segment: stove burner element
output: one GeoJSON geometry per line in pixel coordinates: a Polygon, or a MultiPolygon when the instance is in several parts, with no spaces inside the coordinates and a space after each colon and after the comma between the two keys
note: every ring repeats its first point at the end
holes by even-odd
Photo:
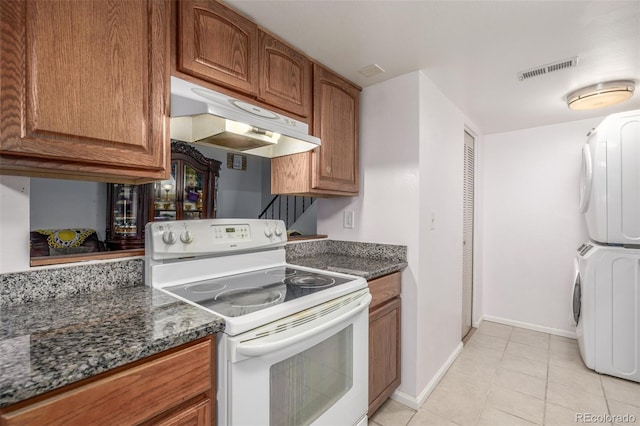
{"type": "Polygon", "coordinates": [[[297,276],[285,278],[284,283],[290,285],[298,286],[304,288],[320,288],[332,286],[336,282],[335,279],[330,277],[312,274],[307,275],[297,276]]]}
{"type": "Polygon", "coordinates": [[[285,269],[284,267],[284,271],[280,268],[270,269],[266,271],[265,272],[266,275],[283,275],[283,271],[285,277],[288,277],[296,274],[298,272],[295,269],[286,267],[285,269]]]}
{"type": "Polygon", "coordinates": [[[230,274],[209,279],[204,278],[188,283],[164,287],[162,289],[193,304],[204,307],[214,313],[230,318],[240,317],[257,311],[275,309],[282,304],[286,305],[299,299],[309,297],[350,281],[352,279],[283,265],[234,274],[230,274]]]}
{"type": "Polygon", "coordinates": [[[225,303],[225,302],[234,307],[243,308],[250,308],[263,307],[277,303],[283,298],[283,294],[277,290],[267,290],[257,287],[249,287],[247,288],[224,291],[215,296],[215,300],[218,302],[225,303]]]}
{"type": "Polygon", "coordinates": [[[185,286],[185,290],[187,290],[192,293],[198,294],[219,292],[227,287],[223,284],[218,284],[210,283],[204,282],[206,283],[185,286]]]}

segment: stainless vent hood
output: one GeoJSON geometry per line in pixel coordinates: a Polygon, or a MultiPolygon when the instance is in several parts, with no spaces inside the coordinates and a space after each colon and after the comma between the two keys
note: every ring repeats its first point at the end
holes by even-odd
{"type": "Polygon", "coordinates": [[[211,145],[230,150],[271,158],[308,151],[320,145],[320,139],[308,134],[308,125],[304,123],[274,112],[199,86],[175,77],[171,77],[171,138],[196,144],[211,145]]]}

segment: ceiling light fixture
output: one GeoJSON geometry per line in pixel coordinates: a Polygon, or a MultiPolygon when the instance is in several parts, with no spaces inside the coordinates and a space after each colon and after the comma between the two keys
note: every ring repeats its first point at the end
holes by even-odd
{"type": "Polygon", "coordinates": [[[568,107],[574,110],[584,110],[604,107],[620,103],[630,98],[633,94],[635,87],[635,82],[627,80],[619,80],[599,83],[579,89],[568,94],[566,98],[568,107]]]}

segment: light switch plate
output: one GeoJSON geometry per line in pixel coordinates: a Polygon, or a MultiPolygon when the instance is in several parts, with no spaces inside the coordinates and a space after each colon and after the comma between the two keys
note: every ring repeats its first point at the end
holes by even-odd
{"type": "Polygon", "coordinates": [[[347,229],[354,229],[354,211],[344,211],[343,218],[343,227],[347,229]]]}

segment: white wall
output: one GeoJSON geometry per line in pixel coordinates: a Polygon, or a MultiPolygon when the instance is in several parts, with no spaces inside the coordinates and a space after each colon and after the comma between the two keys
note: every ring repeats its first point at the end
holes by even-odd
{"type": "Polygon", "coordinates": [[[402,382],[398,392],[408,397],[409,404],[419,404],[423,399],[431,381],[460,343],[462,251],[462,195],[463,135],[465,124],[470,124],[422,72],[414,72],[364,89],[361,95],[360,136],[360,193],[358,197],[318,200],[318,232],[329,235],[332,239],[408,245],[408,267],[402,274],[402,382]],[[342,229],[342,217],[345,210],[355,210],[355,229],[342,229]],[[435,230],[429,227],[431,211],[436,215],[435,230]]]}
{"type": "Polygon", "coordinates": [[[578,192],[581,161],[581,148],[586,139],[586,133],[603,119],[597,118],[498,134],[484,135],[483,167],[484,231],[483,252],[484,312],[486,316],[521,322],[548,331],[570,335],[575,329],[571,315],[570,300],[574,270],[575,249],[589,238],[578,205],[578,192]]]}
{"type": "Polygon", "coordinates": [[[419,210],[421,219],[419,225],[420,251],[419,257],[420,271],[420,292],[418,300],[419,338],[418,359],[425,361],[417,364],[418,390],[424,389],[459,345],[461,340],[462,284],[462,251],[463,198],[464,134],[465,126],[473,126],[465,117],[424,74],[420,74],[420,172],[419,189],[420,199],[419,210]],[[435,218],[435,223],[431,224],[431,218],[435,218]]]}
{"type": "Polygon", "coordinates": [[[4,273],[29,270],[29,205],[30,177],[0,176],[0,273],[4,273]]]}
{"type": "Polygon", "coordinates": [[[418,314],[415,302],[418,296],[419,270],[418,226],[419,218],[418,206],[419,158],[419,113],[418,73],[412,73],[363,89],[360,99],[360,193],[359,197],[318,199],[318,233],[329,235],[331,239],[407,245],[409,266],[402,274],[402,376],[400,390],[411,395],[417,395],[417,376],[418,314]],[[344,210],[355,210],[354,229],[343,229],[343,214],[344,210]]]}
{"type": "Polygon", "coordinates": [[[294,230],[298,231],[303,235],[317,235],[317,210],[318,202],[314,202],[314,203],[308,206],[305,210],[298,218],[289,228],[289,230],[294,230]]]}
{"type": "MultiPolygon", "coordinates": [[[[31,184],[32,200],[31,229],[70,227],[88,227],[97,230],[101,240],[105,239],[106,217],[106,184],[102,183],[66,180],[40,179],[34,178],[31,184]]],[[[218,195],[218,218],[256,218],[264,206],[263,199],[270,197],[270,159],[247,155],[247,170],[227,169],[227,151],[214,147],[194,145],[205,157],[221,161],[218,195]]]]}
{"type": "Polygon", "coordinates": [[[196,148],[207,157],[215,159],[221,162],[218,196],[217,218],[257,218],[263,207],[263,177],[265,168],[270,169],[270,160],[265,158],[247,155],[247,170],[238,170],[227,168],[227,155],[228,151],[214,147],[197,145],[196,148]]]}
{"type": "MultiPolygon", "coordinates": [[[[30,270],[29,260],[29,233],[31,229],[67,227],[89,227],[97,230],[100,238],[105,239],[106,215],[106,184],[67,180],[54,180],[0,175],[0,273],[5,273],[30,270]],[[30,193],[34,203],[32,209],[30,205],[30,193]]],[[[210,147],[196,147],[206,156],[222,162],[220,173],[219,192],[219,217],[257,217],[263,206],[263,191],[269,192],[270,182],[264,182],[263,176],[269,176],[270,164],[268,159],[248,155],[247,172],[226,169],[226,151],[210,147]]]]}
{"type": "Polygon", "coordinates": [[[41,229],[72,228],[88,228],[95,229],[100,240],[105,240],[107,199],[107,184],[99,182],[77,181],[69,180],[32,178],[30,184],[30,230],[41,229]]]}

